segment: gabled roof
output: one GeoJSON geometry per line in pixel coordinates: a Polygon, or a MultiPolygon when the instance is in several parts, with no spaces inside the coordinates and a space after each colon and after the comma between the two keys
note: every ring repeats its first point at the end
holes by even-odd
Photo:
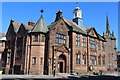
{"type": "Polygon", "coordinates": [[[38,20],[34,27],[31,31],[32,32],[40,32],[47,33],[48,32],[48,28],[45,23],[43,18],[41,14],[41,16],[39,20],[38,20]]]}
{"type": "Polygon", "coordinates": [[[88,36],[89,34],[92,30],[93,30],[97,36],[97,38],[101,40],[105,40],[101,35],[97,33],[96,29],[94,27],[90,28],[88,31],[87,29],[88,36]]]}
{"type": "MultiPolygon", "coordinates": [[[[86,34],[86,29],[81,29],[83,28],[79,26],[74,22],[70,20],[63,18],[62,19],[66,24],[70,26],[69,28],[73,30],[74,31],[86,34]]],[[[49,29],[53,29],[51,28],[54,27],[57,23],[59,21],[57,21],[52,23],[48,26],[49,29]]]]}
{"type": "Polygon", "coordinates": [[[65,22],[66,23],[70,26],[71,26],[73,31],[81,32],[82,33],[86,34],[86,29],[84,29],[76,24],[76,23],[67,19],[63,18],[63,19],[65,22]]]}
{"type": "MultiPolygon", "coordinates": [[[[12,24],[13,24],[14,31],[17,33],[20,27],[20,25],[23,23],[15,22],[13,20],[12,24]]],[[[23,24],[26,30],[31,30],[33,27],[34,26],[23,24]]]]}

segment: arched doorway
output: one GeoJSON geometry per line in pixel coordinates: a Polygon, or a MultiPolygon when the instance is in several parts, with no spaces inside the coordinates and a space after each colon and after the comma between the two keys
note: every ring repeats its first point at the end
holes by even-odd
{"type": "Polygon", "coordinates": [[[62,55],[59,56],[58,61],[58,72],[62,73],[66,73],[66,56],[62,54],[62,55]]]}

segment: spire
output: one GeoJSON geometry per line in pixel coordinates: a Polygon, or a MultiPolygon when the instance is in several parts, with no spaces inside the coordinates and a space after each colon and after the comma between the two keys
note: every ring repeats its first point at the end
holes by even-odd
{"type": "Polygon", "coordinates": [[[110,27],[108,19],[108,16],[106,16],[106,34],[109,35],[110,35],[110,27]]]}
{"type": "MultiPolygon", "coordinates": [[[[34,27],[31,31],[32,32],[40,32],[47,33],[48,29],[45,23],[42,15],[41,16],[39,20],[38,20],[34,27]]],[[[41,10],[41,14],[42,13],[45,11],[41,10]]]]}
{"type": "Polygon", "coordinates": [[[76,7],[78,7],[78,1],[76,1],[76,7]]]}

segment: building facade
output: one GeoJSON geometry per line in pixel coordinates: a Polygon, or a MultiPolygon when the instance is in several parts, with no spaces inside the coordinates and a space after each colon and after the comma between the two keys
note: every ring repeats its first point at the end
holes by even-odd
{"type": "Polygon", "coordinates": [[[102,70],[107,71],[106,62],[106,57],[108,57],[106,51],[106,41],[105,37],[98,34],[95,28],[94,27],[90,28],[83,25],[82,12],[78,6],[74,10],[74,17],[73,21],[67,19],[62,16],[62,11],[57,11],[55,21],[48,26],[47,27],[45,23],[42,15],[36,24],[31,20],[28,24],[28,25],[21,23],[16,22],[13,20],[10,21],[10,25],[7,32],[6,36],[7,40],[6,45],[6,53],[3,54],[3,63],[6,64],[2,66],[3,68],[3,72],[6,74],[43,74],[64,73],[76,73],[99,72],[99,70],[102,70]]]}
{"type": "Polygon", "coordinates": [[[111,32],[110,28],[109,19],[108,21],[108,16],[106,16],[106,31],[107,32],[103,33],[103,35],[107,42],[106,43],[107,47],[106,45],[106,56],[109,56],[107,57],[106,58],[106,62],[107,70],[110,71],[114,71],[116,69],[117,71],[117,56],[116,52],[117,54],[116,49],[116,37],[114,35],[114,31],[111,32]]]}
{"type": "MultiPolygon", "coordinates": [[[[3,71],[2,70],[2,54],[4,54],[5,44],[6,40],[5,33],[0,33],[0,71],[3,71]]],[[[0,73],[1,75],[1,72],[0,73]]]]}

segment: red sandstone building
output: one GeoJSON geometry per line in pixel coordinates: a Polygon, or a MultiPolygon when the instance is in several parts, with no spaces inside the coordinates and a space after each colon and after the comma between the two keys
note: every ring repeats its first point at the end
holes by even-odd
{"type": "MultiPolygon", "coordinates": [[[[2,65],[3,69],[3,73],[8,74],[43,74],[64,73],[70,73],[75,72],[82,73],[93,72],[97,72],[101,70],[107,71],[107,65],[106,61],[108,56],[106,56],[106,46],[107,41],[106,41],[105,37],[98,34],[94,27],[90,28],[85,26],[84,27],[82,23],[83,21],[82,16],[82,12],[79,7],[76,7],[74,11],[74,17],[73,21],[67,19],[62,16],[62,12],[61,11],[57,11],[55,21],[48,26],[47,27],[45,23],[42,15],[35,25],[33,21],[28,22],[28,25],[21,23],[16,22],[13,20],[10,21],[10,25],[7,32],[6,37],[7,40],[6,45],[5,53],[3,55],[3,61],[2,65]]],[[[109,36],[112,33],[105,32],[107,33],[103,35],[109,36]]],[[[116,40],[113,33],[112,37],[116,40]]],[[[115,54],[115,50],[113,54],[114,56],[115,54]]],[[[109,27],[108,25],[105,27],[109,27]]],[[[109,29],[105,30],[108,31],[108,30],[109,29]]]]}

